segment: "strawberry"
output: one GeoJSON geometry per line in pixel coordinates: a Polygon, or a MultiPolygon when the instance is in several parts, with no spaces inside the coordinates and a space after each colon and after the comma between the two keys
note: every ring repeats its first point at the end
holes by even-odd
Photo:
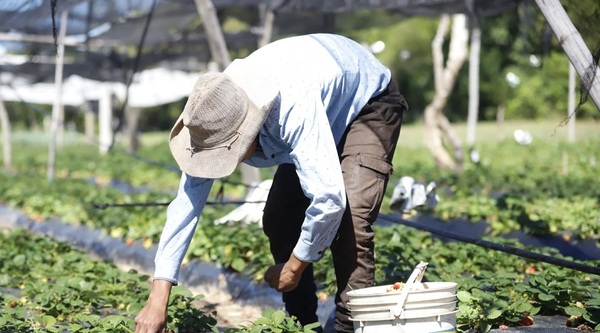
{"type": "Polygon", "coordinates": [[[525,315],[524,315],[520,321],[518,323],[519,325],[524,326],[530,326],[534,324],[533,318],[531,316],[525,315]]]}

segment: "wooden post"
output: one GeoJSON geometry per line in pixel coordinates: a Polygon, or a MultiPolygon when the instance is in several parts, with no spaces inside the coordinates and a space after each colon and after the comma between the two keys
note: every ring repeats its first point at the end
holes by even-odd
{"type": "Polygon", "coordinates": [[[476,128],[478,119],[479,107],[479,75],[480,77],[479,68],[480,60],[481,38],[481,30],[476,19],[471,16],[471,43],[469,57],[469,100],[468,107],[467,130],[467,135],[466,140],[468,145],[474,145],[476,137],[476,128]]]}
{"type": "MultiPolygon", "coordinates": [[[[229,65],[231,61],[226,44],[216,12],[214,5],[211,0],[195,0],[196,7],[202,19],[208,40],[211,53],[213,60],[217,62],[219,66],[219,70],[223,70],[229,65]]],[[[260,173],[258,169],[242,163],[240,166],[239,165],[243,183],[249,185],[256,186],[260,181],[260,173]]],[[[272,21],[264,23],[273,25],[272,24],[273,17],[266,19],[272,21]]]]}
{"type": "Polygon", "coordinates": [[[52,120],[50,128],[49,148],[48,159],[47,180],[54,180],[54,169],[56,152],[57,138],[59,134],[64,116],[61,111],[63,107],[62,104],[62,89],[63,73],[64,51],[64,43],[66,32],[68,13],[66,10],[62,12],[58,40],[58,48],[57,61],[55,69],[56,98],[54,102],[52,113],[52,120]]]}
{"type": "Polygon", "coordinates": [[[139,148],[140,143],[139,138],[138,124],[141,111],[139,108],[135,108],[130,106],[126,106],[125,111],[126,128],[127,136],[127,152],[132,153],[136,152],[139,148]]]}
{"type": "Polygon", "coordinates": [[[581,83],[585,90],[588,91],[597,108],[600,110],[600,70],[597,64],[595,64],[591,53],[587,47],[581,36],[571,21],[559,0],[535,0],[553,30],[559,42],[579,75],[581,79],[581,83]]]}
{"type": "Polygon", "coordinates": [[[211,54],[214,60],[219,64],[220,70],[225,69],[231,62],[226,43],[218,19],[214,5],[211,0],[195,0],[196,7],[202,19],[203,25],[205,29],[211,54]]]}
{"type": "Polygon", "coordinates": [[[113,141],[112,116],[112,94],[111,90],[110,83],[105,83],[104,85],[102,94],[99,99],[98,121],[99,123],[99,149],[101,154],[103,155],[107,153],[113,141]]]}
{"type": "Polygon", "coordinates": [[[504,126],[505,105],[503,103],[499,105],[498,104],[496,117],[497,129],[497,139],[500,141],[505,139],[504,126]]]}
{"type": "Polygon", "coordinates": [[[259,7],[260,15],[262,19],[263,26],[262,29],[262,33],[259,38],[258,45],[259,48],[268,44],[271,40],[273,32],[273,28],[275,16],[274,11],[265,4],[261,4],[259,7]]]}
{"type": "Polygon", "coordinates": [[[94,111],[91,107],[89,101],[83,104],[85,136],[88,143],[96,143],[95,126],[96,128],[96,115],[94,111]]]}
{"type": "Polygon", "coordinates": [[[12,169],[12,162],[11,129],[9,117],[2,98],[2,96],[0,93],[0,128],[2,132],[3,159],[4,169],[9,173],[12,169]]]}

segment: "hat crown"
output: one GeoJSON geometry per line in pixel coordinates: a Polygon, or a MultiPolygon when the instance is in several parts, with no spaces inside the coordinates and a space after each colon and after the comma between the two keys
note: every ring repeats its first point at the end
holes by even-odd
{"type": "Polygon", "coordinates": [[[237,134],[240,126],[246,117],[248,110],[248,104],[245,92],[238,87],[229,77],[220,73],[204,74],[197,82],[192,93],[187,102],[183,114],[183,124],[189,129],[192,148],[206,149],[215,148],[224,145],[237,134]]]}
{"type": "Polygon", "coordinates": [[[204,74],[199,77],[188,99],[183,111],[177,120],[169,135],[169,148],[181,171],[191,176],[214,179],[230,175],[241,161],[256,138],[270,111],[275,104],[279,93],[278,87],[271,77],[253,67],[244,66],[243,62],[235,61],[228,68],[227,73],[216,73],[204,74]]]}

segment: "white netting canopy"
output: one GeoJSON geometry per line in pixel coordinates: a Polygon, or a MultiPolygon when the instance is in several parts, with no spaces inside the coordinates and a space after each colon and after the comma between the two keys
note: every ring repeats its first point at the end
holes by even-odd
{"type": "MultiPolygon", "coordinates": [[[[145,106],[178,98],[193,85],[188,83],[196,73],[205,70],[210,58],[208,43],[194,0],[1,0],[0,5],[0,86],[3,99],[45,103],[56,97],[50,83],[54,83],[57,51],[56,40],[63,12],[67,11],[63,76],[65,80],[63,91],[64,104],[77,104],[87,98],[93,98],[98,85],[108,83],[119,98],[135,67],[137,72],[130,89],[128,100],[131,105],[145,106]],[[143,84],[149,78],[155,85],[143,84]],[[182,91],[180,84],[189,84],[182,91]],[[141,94],[147,97],[138,99],[141,94]],[[138,49],[141,56],[136,57],[138,49]]],[[[255,49],[260,36],[258,6],[274,9],[277,16],[272,36],[308,33],[324,30],[322,15],[377,8],[409,15],[436,15],[459,12],[482,16],[499,13],[528,0],[269,0],[212,0],[219,16],[229,9],[243,9],[232,14],[251,21],[248,29],[224,33],[229,50],[255,49]]]]}

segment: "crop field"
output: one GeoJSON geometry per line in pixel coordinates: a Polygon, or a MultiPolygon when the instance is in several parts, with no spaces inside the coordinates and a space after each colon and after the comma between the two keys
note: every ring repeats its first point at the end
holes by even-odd
{"type": "MultiPolygon", "coordinates": [[[[395,171],[382,207],[382,215],[400,217],[400,213],[389,207],[392,192],[400,177],[410,176],[421,183],[436,182],[440,202],[432,209],[410,211],[402,217],[410,221],[435,221],[438,227],[458,221],[484,227],[478,237],[489,242],[598,269],[600,259],[567,256],[557,247],[525,244],[509,236],[517,233],[536,239],[558,239],[566,246],[576,247],[583,243],[598,246],[600,239],[600,122],[577,121],[575,142],[567,141],[567,129],[557,120],[478,124],[476,148],[481,158],[479,164],[468,161],[468,147],[463,173],[437,170],[424,142],[424,128],[419,124],[404,125],[394,160],[395,171]],[[527,146],[517,143],[512,134],[518,129],[530,132],[533,139],[527,146]]],[[[64,142],[56,157],[56,179],[46,180],[48,139],[41,133],[15,132],[13,136],[12,171],[0,171],[0,205],[21,211],[38,224],[54,218],[68,225],[84,225],[128,243],[139,242],[149,249],[157,244],[165,218],[165,206],[174,196],[180,176],[167,146],[167,133],[145,133],[141,138],[141,149],[134,154],[127,153],[120,143],[106,155],[100,155],[96,144],[87,142],[81,134],[65,133],[64,142]]],[[[388,284],[405,280],[419,261],[429,262],[426,279],[430,281],[453,281],[459,285],[457,327],[460,332],[487,332],[497,327],[527,325],[537,315],[564,316],[566,325],[600,331],[600,277],[596,274],[506,253],[469,243],[448,241],[424,231],[393,223],[376,225],[377,284],[388,284]]],[[[135,315],[148,296],[148,275],[118,270],[110,261],[93,259],[87,254],[66,244],[18,230],[0,231],[0,332],[131,332],[135,315]]],[[[241,184],[241,175],[237,171],[229,178],[216,182],[210,197],[214,204],[208,205],[202,217],[184,264],[199,260],[235,272],[258,284],[271,259],[266,239],[258,225],[234,224],[225,228],[212,222],[237,207],[216,200],[220,186],[227,199],[242,200],[247,187],[241,184]]],[[[213,314],[192,305],[203,295],[195,295],[180,285],[172,295],[169,328],[176,332],[218,331],[213,314]]],[[[226,328],[231,332],[303,332],[302,328],[279,311],[270,311],[254,323],[226,328]]],[[[332,295],[336,282],[327,256],[315,266],[320,295],[332,295]]],[[[465,124],[457,124],[454,129],[461,138],[465,138],[465,124]]],[[[260,173],[265,180],[272,175],[273,169],[265,169],[260,173]]]]}

